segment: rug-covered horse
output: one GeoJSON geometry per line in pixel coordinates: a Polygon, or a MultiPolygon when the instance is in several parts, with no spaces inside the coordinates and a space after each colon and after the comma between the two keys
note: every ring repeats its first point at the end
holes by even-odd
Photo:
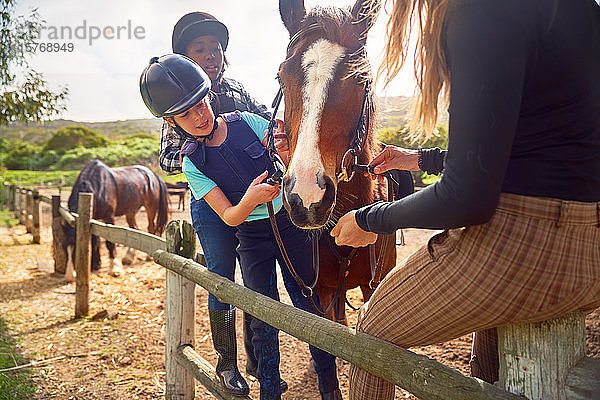
{"type": "MultiPolygon", "coordinates": [[[[168,192],[165,182],[148,168],[140,165],[114,168],[110,168],[101,161],[95,159],[87,162],[77,178],[68,201],[68,207],[71,212],[78,212],[78,193],[83,192],[93,193],[93,209],[92,218],[110,224],[114,224],[114,217],[125,215],[129,227],[137,230],[136,215],[140,208],[144,206],[148,220],[148,231],[152,234],[161,235],[168,220],[169,204],[168,192]]],[[[75,229],[63,222],[64,239],[63,250],[74,255],[75,235],[75,229]]],[[[109,274],[117,276],[123,272],[119,261],[115,259],[115,246],[113,242],[106,241],[110,259],[109,274]]],[[[96,270],[100,269],[100,263],[99,237],[92,235],[92,246],[91,269],[96,270]]],[[[122,263],[131,265],[134,254],[133,249],[128,249],[122,263]]]]}
{"type": "MultiPolygon", "coordinates": [[[[387,186],[360,173],[353,173],[354,164],[367,164],[381,148],[373,134],[374,114],[371,68],[366,57],[365,45],[367,32],[373,24],[379,10],[380,2],[371,0],[357,0],[351,10],[334,7],[316,7],[307,14],[302,0],[280,0],[279,4],[281,17],[290,37],[286,58],[280,65],[278,76],[285,100],[285,132],[289,140],[290,164],[284,179],[284,203],[294,224],[303,228],[321,231],[318,257],[320,269],[316,287],[324,309],[335,303],[335,320],[345,323],[345,290],[360,286],[365,302],[379,281],[396,263],[395,235],[381,236],[373,247],[355,248],[335,245],[327,230],[333,227],[338,219],[348,211],[387,198],[387,186]]],[[[334,319],[331,310],[327,317],[334,319]]]]}

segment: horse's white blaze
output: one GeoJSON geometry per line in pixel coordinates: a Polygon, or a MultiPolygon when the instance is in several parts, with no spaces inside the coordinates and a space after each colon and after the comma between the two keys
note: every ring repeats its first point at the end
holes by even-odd
{"type": "Polygon", "coordinates": [[[296,193],[302,199],[304,206],[308,208],[311,204],[320,202],[326,190],[317,184],[317,174],[324,171],[320,153],[318,149],[319,126],[330,83],[334,76],[336,68],[344,54],[344,48],[338,44],[329,41],[325,39],[320,39],[309,47],[302,57],[302,66],[304,70],[306,83],[302,90],[304,108],[295,152],[297,156],[293,158],[289,168],[297,178],[291,193],[296,193]]]}

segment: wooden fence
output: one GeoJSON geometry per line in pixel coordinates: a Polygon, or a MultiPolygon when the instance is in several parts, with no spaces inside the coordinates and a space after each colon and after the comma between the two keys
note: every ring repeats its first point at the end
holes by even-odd
{"type": "MultiPolygon", "coordinates": [[[[24,208],[26,216],[23,220],[30,221],[27,204],[34,204],[31,212],[39,212],[39,202],[51,204],[53,208],[53,231],[60,228],[60,218],[77,228],[77,243],[81,244],[75,255],[77,277],[75,314],[80,316],[88,313],[90,259],[89,252],[90,235],[97,235],[113,242],[137,249],[153,256],[155,262],[167,268],[166,287],[166,399],[194,399],[195,377],[218,399],[239,399],[223,392],[213,367],[194,351],[195,284],[200,285],[222,301],[233,305],[293,336],[354,364],[407,390],[422,399],[512,399],[523,398],[513,393],[521,393],[531,399],[600,399],[600,360],[585,357],[585,324],[582,313],[573,313],[559,319],[535,324],[513,325],[500,330],[500,384],[496,386],[466,376],[425,356],[416,354],[387,342],[261,295],[209,271],[205,266],[203,256],[195,251],[195,235],[190,223],[171,220],[167,227],[165,239],[128,228],[109,225],[90,219],[92,194],[80,193],[78,214],[72,213],[60,206],[59,196],[48,197],[36,195],[26,189],[3,185],[4,191],[0,197],[16,215],[22,216],[24,208]],[[28,202],[22,199],[28,196],[33,199],[28,202]]],[[[59,244],[55,243],[55,271],[61,272],[62,259],[56,255],[59,244]]]]}

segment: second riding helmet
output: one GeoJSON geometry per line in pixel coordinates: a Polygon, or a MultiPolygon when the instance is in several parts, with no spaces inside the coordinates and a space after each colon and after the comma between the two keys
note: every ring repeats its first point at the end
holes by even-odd
{"type": "Polygon", "coordinates": [[[210,92],[211,81],[207,74],[192,60],[184,55],[170,54],[160,57],[153,57],[142,73],[140,79],[140,91],[144,102],[148,109],[157,117],[171,117],[186,111],[205,97],[210,92]]]}
{"type": "Polygon", "coordinates": [[[181,17],[174,27],[172,37],[172,44],[173,52],[179,54],[186,54],[187,46],[191,40],[199,36],[212,35],[216,37],[220,43],[223,51],[227,49],[229,38],[229,34],[226,26],[210,14],[203,12],[192,12],[181,17]]]}

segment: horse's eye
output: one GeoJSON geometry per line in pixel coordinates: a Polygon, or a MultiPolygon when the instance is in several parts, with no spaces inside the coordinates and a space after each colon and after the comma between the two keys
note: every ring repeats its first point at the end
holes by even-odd
{"type": "Polygon", "coordinates": [[[279,84],[282,89],[285,88],[285,84],[282,80],[280,75],[278,73],[276,77],[276,78],[279,84]]]}

